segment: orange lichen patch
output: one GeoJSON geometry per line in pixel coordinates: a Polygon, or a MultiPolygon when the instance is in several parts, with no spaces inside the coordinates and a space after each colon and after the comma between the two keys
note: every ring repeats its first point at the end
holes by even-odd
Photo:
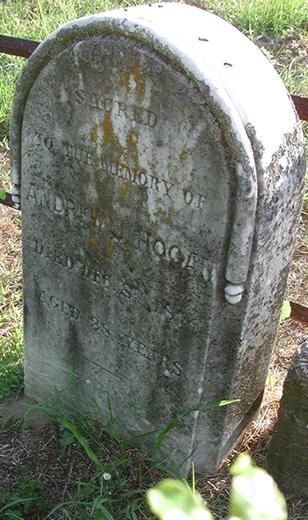
{"type": "Polygon", "coordinates": [[[94,221],[97,217],[101,217],[103,216],[101,212],[98,208],[92,208],[91,211],[91,217],[94,221]]]}
{"type": "Polygon", "coordinates": [[[133,77],[135,81],[136,85],[136,92],[138,97],[142,95],[145,87],[144,80],[140,71],[140,68],[138,63],[137,63],[130,69],[130,73],[133,77]]]}
{"type": "Polygon", "coordinates": [[[109,112],[105,112],[102,126],[104,134],[103,135],[103,148],[107,148],[110,143],[111,145],[114,138],[113,124],[112,126],[111,114],[109,112]]]}
{"type": "Polygon", "coordinates": [[[113,243],[111,239],[108,239],[106,245],[105,254],[107,259],[111,259],[113,254],[113,243]]]}
{"type": "Polygon", "coordinates": [[[111,149],[115,158],[118,158],[123,152],[123,151],[118,138],[114,131],[111,115],[109,112],[105,112],[102,123],[103,132],[103,136],[102,149],[106,151],[106,150],[111,149]]]}
{"type": "Polygon", "coordinates": [[[97,128],[97,124],[95,124],[92,129],[90,133],[90,140],[95,144],[97,144],[98,135],[97,128]]]}
{"type": "Polygon", "coordinates": [[[118,195],[118,197],[117,201],[121,206],[127,204],[127,199],[130,199],[133,191],[133,187],[131,183],[125,182],[123,184],[122,182],[117,191],[118,195]]]}
{"type": "Polygon", "coordinates": [[[132,128],[128,131],[128,132],[126,140],[129,157],[133,159],[135,163],[135,165],[138,169],[138,152],[137,145],[139,138],[139,133],[136,129],[132,128]]]}
{"type": "Polygon", "coordinates": [[[129,77],[130,73],[129,70],[126,70],[120,73],[119,74],[117,83],[119,87],[124,87],[126,94],[128,94],[130,89],[129,81],[129,77]]]}
{"type": "Polygon", "coordinates": [[[189,150],[184,148],[180,154],[180,156],[179,157],[181,162],[185,162],[186,161],[188,156],[189,156],[190,151],[189,150]]]}
{"type": "Polygon", "coordinates": [[[132,77],[135,83],[136,87],[136,93],[138,97],[143,95],[145,86],[143,77],[140,71],[139,63],[136,63],[128,69],[120,73],[118,81],[118,85],[124,87],[127,95],[131,91],[130,77],[132,77]]]}
{"type": "Polygon", "coordinates": [[[91,237],[90,240],[90,244],[95,247],[97,246],[98,242],[97,238],[94,236],[95,237],[91,237]]]}

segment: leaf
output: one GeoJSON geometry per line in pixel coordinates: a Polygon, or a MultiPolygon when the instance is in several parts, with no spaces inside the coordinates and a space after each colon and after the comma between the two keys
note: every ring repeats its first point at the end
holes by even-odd
{"type": "Polygon", "coordinates": [[[210,409],[222,407],[235,403],[242,401],[239,399],[233,399],[231,400],[222,400],[214,402],[208,403],[207,404],[205,408],[206,409],[210,409]]]}
{"type": "Polygon", "coordinates": [[[67,419],[63,419],[62,422],[63,427],[67,429],[73,436],[83,448],[90,460],[92,460],[98,468],[99,468],[103,467],[101,463],[94,452],[91,448],[89,444],[87,439],[79,432],[75,426],[71,421],[67,419]]]}
{"type": "Polygon", "coordinates": [[[114,518],[105,507],[101,504],[96,508],[95,513],[95,520],[115,520],[114,518]]]}
{"type": "Polygon", "coordinates": [[[233,476],[228,516],[229,520],[287,520],[287,512],[285,500],[271,476],[264,470],[254,466],[249,455],[244,453],[239,455],[230,470],[233,476]]]}
{"type": "Polygon", "coordinates": [[[151,489],[147,492],[147,497],[149,505],[153,513],[155,513],[160,520],[212,520],[213,518],[210,512],[201,498],[197,493],[194,494],[187,484],[177,480],[167,479],[160,482],[155,488],[151,489]]]}
{"type": "Polygon", "coordinates": [[[267,377],[266,381],[266,385],[269,389],[273,389],[275,385],[276,381],[276,378],[274,374],[269,374],[267,377]]]}
{"type": "Polygon", "coordinates": [[[5,200],[6,198],[6,191],[1,189],[0,190],[0,200],[5,200]]]}
{"type": "Polygon", "coordinates": [[[291,314],[291,306],[289,301],[288,300],[284,300],[281,311],[280,321],[282,322],[289,318],[291,314]]]}
{"type": "Polygon", "coordinates": [[[61,445],[64,449],[68,447],[74,441],[74,437],[72,433],[67,430],[65,430],[62,436],[60,441],[61,445]]]}

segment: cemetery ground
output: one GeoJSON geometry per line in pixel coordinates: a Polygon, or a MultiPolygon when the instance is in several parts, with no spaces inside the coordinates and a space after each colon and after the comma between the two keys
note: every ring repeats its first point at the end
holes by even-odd
{"type": "MultiPolygon", "coordinates": [[[[21,303],[21,243],[20,216],[18,212],[0,207],[0,412],[4,417],[1,422],[0,453],[0,518],[34,519],[53,518],[61,519],[106,518],[118,520],[126,519],[152,518],[144,503],[145,490],[165,475],[164,471],[134,447],[134,440],[125,443],[112,436],[112,420],[109,425],[109,435],[88,417],[73,417],[64,411],[59,400],[59,406],[52,410],[42,403],[40,411],[30,405],[29,416],[36,415],[33,422],[22,419],[6,419],[8,410],[22,395],[23,381],[22,360],[21,303]]],[[[307,62],[308,40],[308,6],[306,0],[281,0],[276,2],[252,1],[248,19],[247,2],[186,2],[191,4],[208,6],[236,25],[256,42],[268,56],[293,94],[308,96],[308,67],[307,62]]],[[[226,516],[230,478],[227,470],[231,461],[239,451],[249,451],[258,465],[265,467],[266,449],[276,417],[282,386],[293,352],[307,332],[303,323],[288,318],[280,326],[267,383],[265,395],[259,415],[217,475],[209,479],[197,474],[197,487],[219,519],[226,516]]],[[[41,40],[59,25],[76,17],[129,3],[111,1],[57,2],[44,1],[22,2],[6,2],[0,5],[0,33],[41,40]]],[[[23,60],[2,55],[0,59],[0,177],[3,187],[9,190],[9,170],[7,137],[8,121],[14,84],[23,60]]],[[[297,245],[289,278],[286,298],[307,305],[308,297],[308,192],[304,201],[299,228],[297,245]]],[[[308,502],[296,497],[289,497],[289,519],[308,519],[308,502]]],[[[308,122],[303,127],[308,141],[308,122]]],[[[167,431],[157,436],[159,442],[167,431]]]]}

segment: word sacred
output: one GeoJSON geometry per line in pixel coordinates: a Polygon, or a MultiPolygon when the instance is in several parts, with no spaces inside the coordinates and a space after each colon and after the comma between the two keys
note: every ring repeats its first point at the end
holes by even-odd
{"type": "Polygon", "coordinates": [[[75,90],[75,98],[77,103],[81,105],[85,105],[91,108],[103,111],[103,112],[112,113],[116,116],[125,118],[129,121],[153,128],[157,123],[157,115],[152,111],[139,106],[135,104],[129,105],[117,99],[105,98],[94,93],[87,94],[81,89],[75,90]]]}

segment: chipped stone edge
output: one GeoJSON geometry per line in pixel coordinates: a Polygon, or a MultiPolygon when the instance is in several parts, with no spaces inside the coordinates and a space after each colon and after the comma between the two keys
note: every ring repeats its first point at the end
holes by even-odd
{"type": "Polygon", "coordinates": [[[97,36],[117,35],[130,38],[149,47],[173,63],[190,79],[194,82],[217,119],[221,127],[235,165],[235,174],[237,182],[237,196],[225,276],[228,283],[225,288],[225,299],[232,304],[238,304],[241,300],[248,271],[255,225],[257,198],[257,171],[251,144],[235,104],[221,84],[221,78],[211,69],[208,74],[198,61],[193,44],[191,56],[187,55],[187,48],[182,48],[179,41],[168,37],[158,24],[150,25],[145,18],[137,19],[129,14],[137,8],[124,9],[122,9],[79,19],[61,27],[40,44],[26,65],[17,84],[10,124],[11,166],[11,177],[13,185],[13,200],[17,206],[21,206],[21,139],[24,110],[32,87],[40,73],[50,60],[72,43],[97,36]]]}

